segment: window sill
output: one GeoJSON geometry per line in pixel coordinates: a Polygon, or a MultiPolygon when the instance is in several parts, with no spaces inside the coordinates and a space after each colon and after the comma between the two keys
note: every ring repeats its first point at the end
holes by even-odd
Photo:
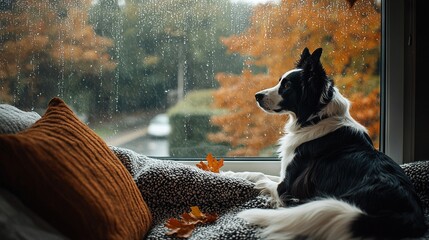
{"type": "MultiPolygon", "coordinates": [[[[244,171],[257,172],[261,172],[265,174],[277,176],[279,175],[280,171],[281,162],[276,158],[252,157],[243,157],[241,158],[224,158],[224,166],[222,167],[222,171],[229,171],[240,172],[244,171]]],[[[172,160],[180,162],[184,164],[194,166],[198,163],[204,159],[197,158],[184,158],[164,157],[166,158],[160,157],[153,157],[155,158],[167,160],[172,160]]]]}

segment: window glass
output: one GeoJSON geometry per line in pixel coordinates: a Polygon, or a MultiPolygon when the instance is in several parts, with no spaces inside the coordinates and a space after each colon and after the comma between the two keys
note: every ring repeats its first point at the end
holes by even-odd
{"type": "Polygon", "coordinates": [[[352,103],[352,115],[367,128],[374,143],[378,146],[380,118],[380,76],[381,8],[379,2],[372,0],[349,1],[345,0],[319,1],[286,0],[280,1],[220,0],[7,0],[0,2],[0,102],[12,104],[24,110],[32,110],[43,114],[50,99],[55,96],[61,97],[79,117],[111,145],[128,148],[149,156],[168,157],[204,157],[209,153],[218,156],[248,156],[271,157],[276,155],[276,142],[282,134],[286,116],[269,115],[260,110],[255,103],[254,93],[277,83],[279,76],[293,67],[303,48],[323,48],[322,62],[327,72],[340,90],[352,103]]]}

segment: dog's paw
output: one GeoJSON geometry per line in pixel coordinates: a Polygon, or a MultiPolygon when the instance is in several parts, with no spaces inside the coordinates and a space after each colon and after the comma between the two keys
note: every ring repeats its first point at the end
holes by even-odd
{"type": "Polygon", "coordinates": [[[270,197],[269,202],[270,206],[274,208],[280,207],[284,205],[280,198],[277,191],[278,183],[268,180],[261,180],[256,182],[254,188],[259,190],[262,195],[265,195],[270,197]]]}
{"type": "Polygon", "coordinates": [[[230,171],[222,171],[221,170],[220,175],[224,176],[233,177],[237,177],[237,176],[236,172],[230,171]]]}
{"type": "Polygon", "coordinates": [[[260,180],[256,182],[254,188],[260,190],[261,194],[265,195],[272,196],[277,194],[277,189],[278,183],[265,179],[264,180],[260,180]]]}
{"type": "Polygon", "coordinates": [[[268,203],[270,207],[275,209],[276,208],[284,207],[285,206],[281,200],[277,198],[273,197],[271,197],[268,201],[268,203]]]}
{"type": "Polygon", "coordinates": [[[240,178],[245,179],[254,183],[262,179],[267,179],[267,178],[263,173],[257,172],[242,172],[224,171],[226,172],[221,172],[221,175],[224,176],[240,178]]]}

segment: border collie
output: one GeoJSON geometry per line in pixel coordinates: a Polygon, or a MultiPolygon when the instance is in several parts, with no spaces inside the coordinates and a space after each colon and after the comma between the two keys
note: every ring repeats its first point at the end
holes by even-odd
{"type": "Polygon", "coordinates": [[[397,239],[423,236],[427,229],[423,211],[419,199],[414,190],[412,184],[399,165],[387,156],[375,149],[364,127],[352,118],[349,112],[350,102],[339,93],[332,80],[328,78],[320,60],[323,49],[319,48],[312,53],[305,47],[295,69],[285,72],[276,86],[256,93],[256,102],[265,112],[276,114],[289,114],[289,119],[285,127],[286,134],[281,138],[279,152],[281,163],[280,177],[266,175],[254,172],[223,172],[224,175],[240,177],[255,182],[255,188],[260,189],[263,193],[271,196],[270,200],[276,209],[250,209],[239,213],[238,217],[261,227],[261,236],[267,239],[292,239],[298,237],[333,240],[348,239],[397,239]]]}

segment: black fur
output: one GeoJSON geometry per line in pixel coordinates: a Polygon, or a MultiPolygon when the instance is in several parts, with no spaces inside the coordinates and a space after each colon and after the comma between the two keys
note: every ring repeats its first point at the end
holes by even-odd
{"type": "Polygon", "coordinates": [[[372,237],[394,239],[400,239],[406,237],[417,237],[422,235],[427,231],[424,222],[424,216],[419,199],[413,189],[412,184],[399,165],[385,155],[373,148],[372,142],[366,134],[347,127],[343,127],[325,136],[303,144],[296,149],[296,156],[286,169],[286,177],[278,187],[279,196],[287,205],[303,203],[325,197],[333,197],[344,200],[355,205],[367,213],[356,220],[352,227],[353,234],[357,237],[372,237]]]}
{"type": "MultiPolygon", "coordinates": [[[[423,235],[427,229],[420,201],[413,188],[412,184],[400,166],[387,156],[374,148],[371,140],[366,133],[355,128],[344,126],[322,137],[303,143],[295,149],[295,158],[287,165],[285,178],[278,186],[278,193],[282,201],[288,206],[300,204],[326,197],[340,199],[352,204],[364,211],[367,215],[360,215],[353,223],[351,227],[352,234],[356,237],[383,239],[399,239],[407,237],[418,237],[423,235]]],[[[311,54],[306,47],[296,65],[301,70],[288,75],[282,81],[279,92],[283,99],[280,111],[285,110],[293,112],[297,118],[297,124],[303,127],[318,124],[323,117],[319,113],[333,98],[334,89],[332,80],[328,79],[320,61],[322,49],[318,49],[311,54]],[[320,116],[311,120],[311,116],[320,116]],[[320,100],[325,91],[324,97],[320,100]]]]}
{"type": "Polygon", "coordinates": [[[321,48],[317,49],[310,55],[309,50],[305,48],[299,61],[297,62],[296,67],[303,70],[298,72],[294,72],[281,79],[281,85],[279,89],[279,93],[284,99],[280,104],[282,110],[288,110],[293,112],[296,114],[298,123],[302,125],[306,124],[312,114],[317,113],[332,99],[334,84],[332,80],[327,77],[324,69],[320,61],[322,50],[321,48]],[[320,100],[322,95],[329,85],[328,92],[324,95],[322,103],[320,100]]]}

